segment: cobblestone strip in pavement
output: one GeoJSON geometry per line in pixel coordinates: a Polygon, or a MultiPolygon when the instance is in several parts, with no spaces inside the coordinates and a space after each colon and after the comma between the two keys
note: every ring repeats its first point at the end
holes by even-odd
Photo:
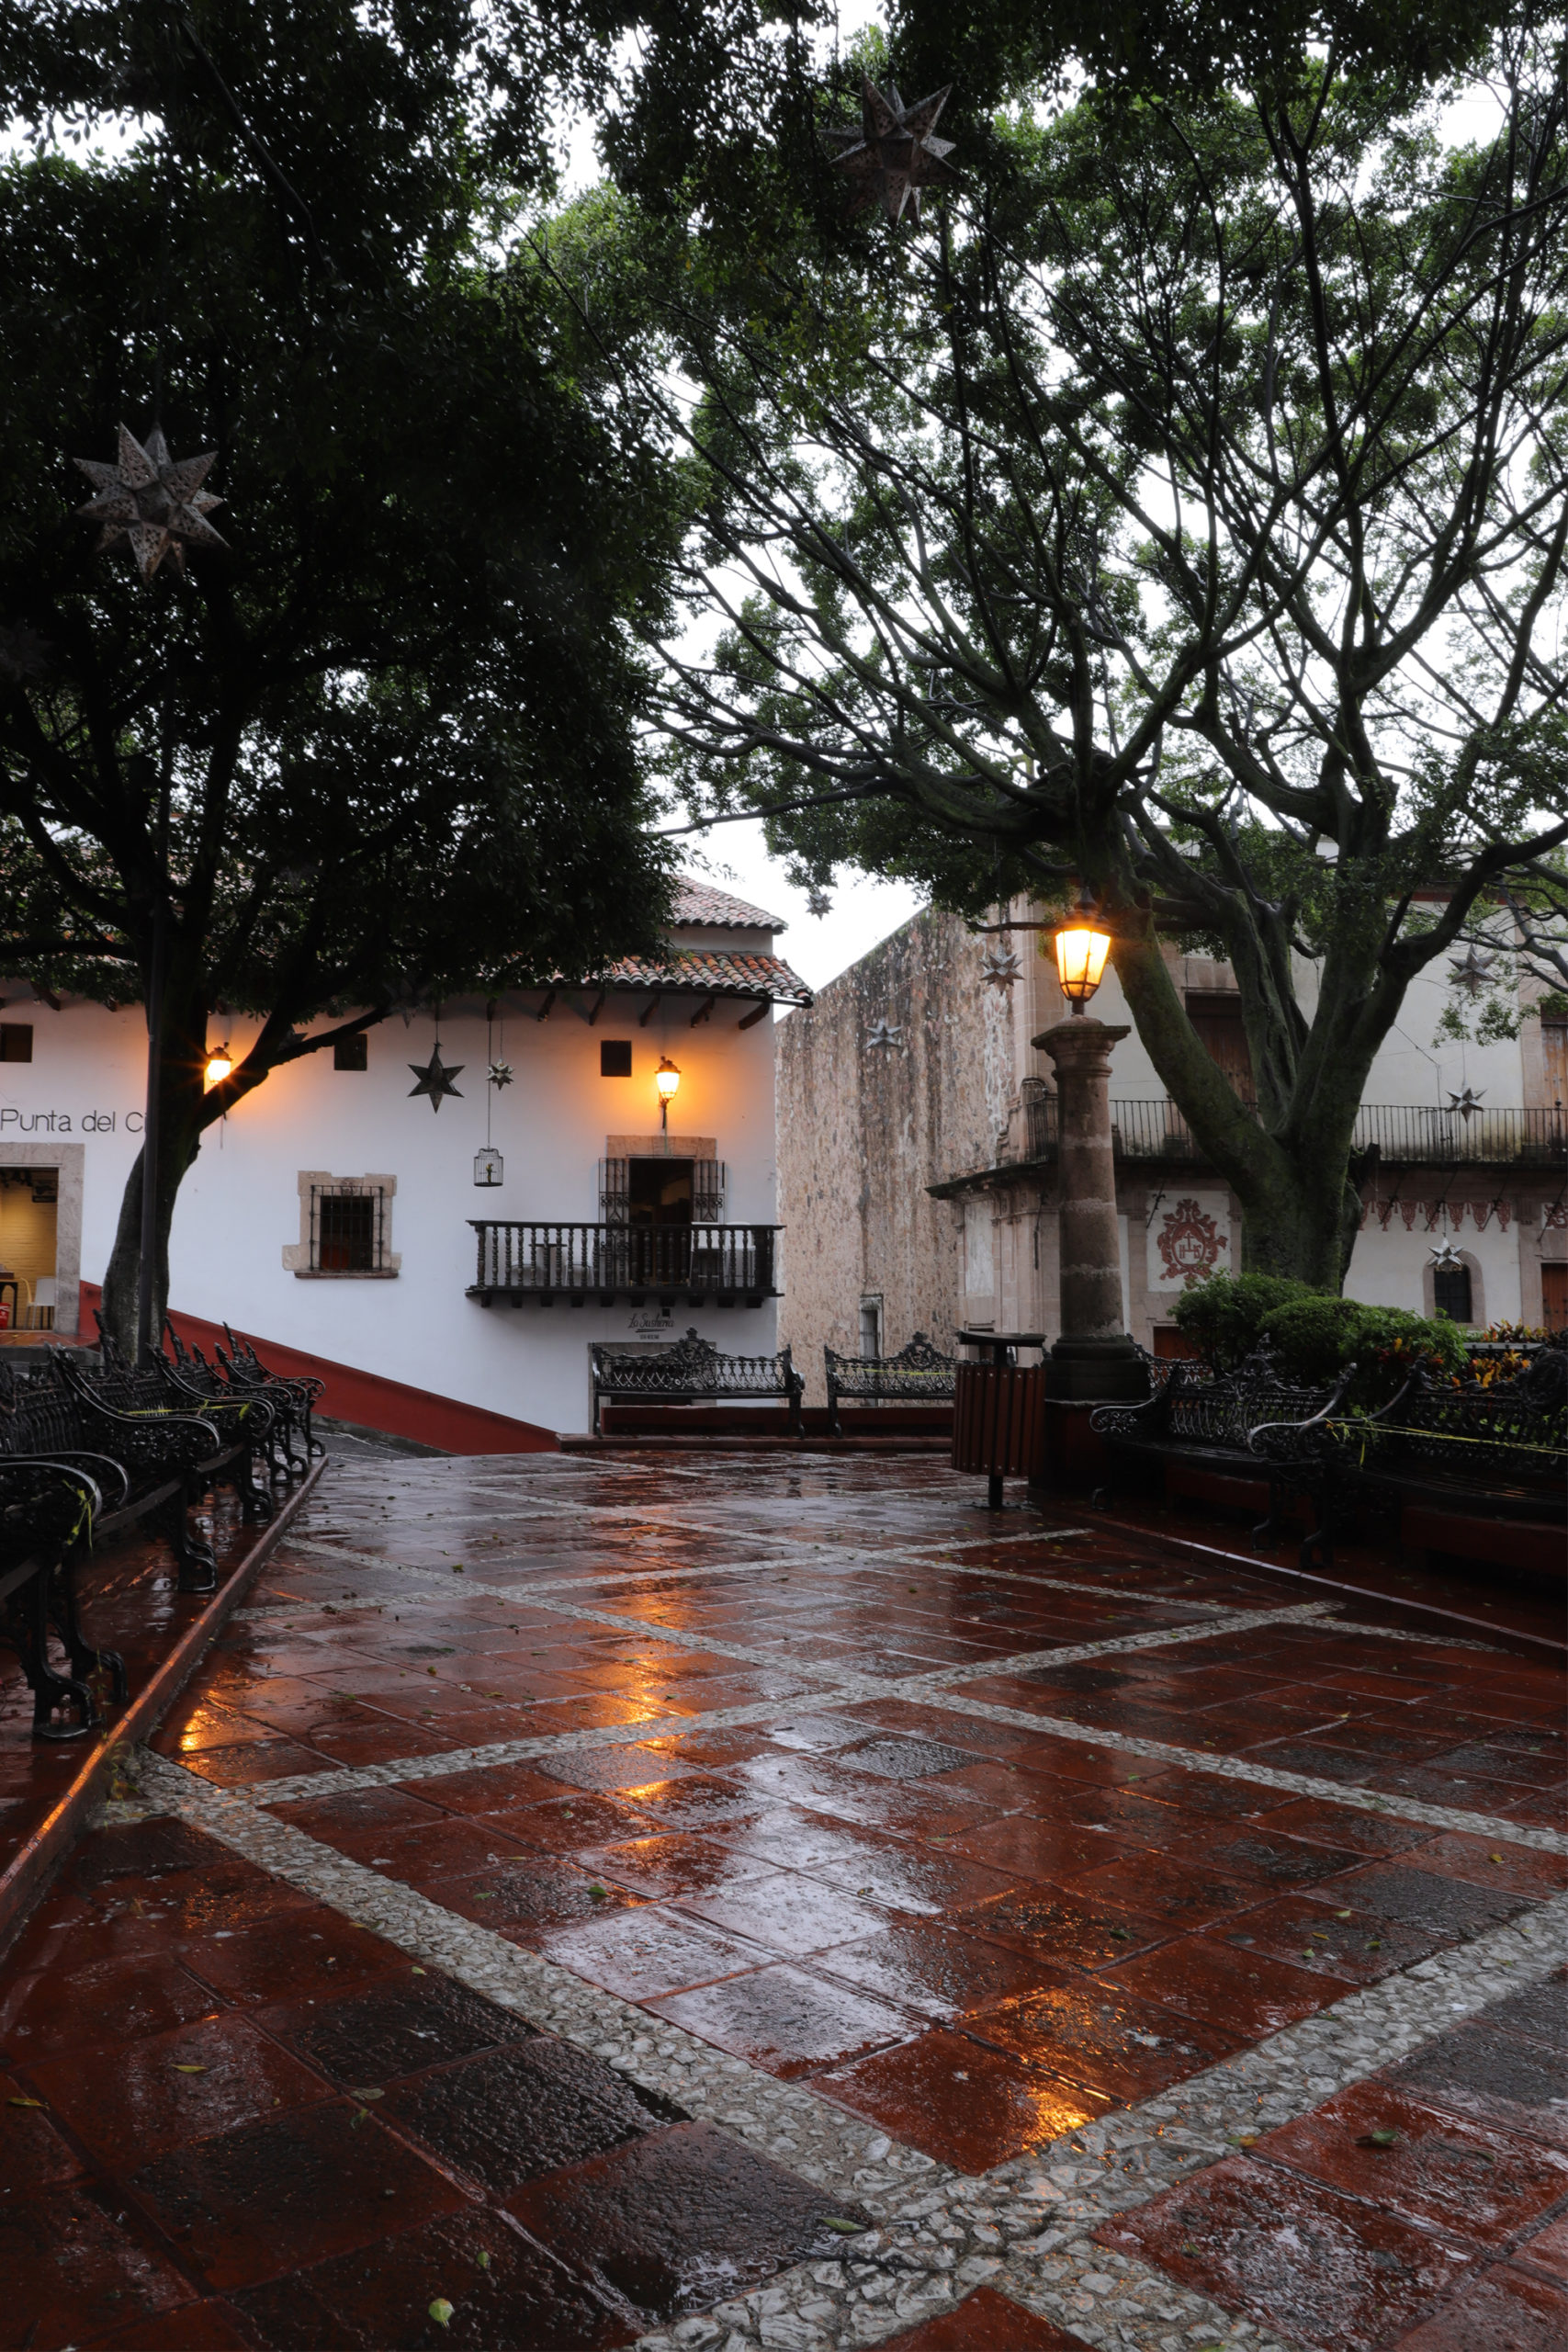
{"type": "Polygon", "coordinates": [[[1253,2135],[1290,2120],[1491,2003],[1552,1972],[1568,1929],[1568,1895],[1551,1899],[1517,1919],[1348,1997],[1231,2060],[980,2177],[964,2177],[879,2132],[802,2086],[781,2083],[340,1854],[250,1804],[221,1797],[182,1768],[141,1750],[136,1769],[149,1794],[230,1847],[402,1950],[594,2053],[693,2114],[716,2121],[817,2183],[861,2201],[875,2222],[835,2260],[804,2265],[761,2290],[642,2339],[645,2352],[813,2352],[813,2346],[870,2345],[989,2282],[1096,2346],[1146,2352],[1190,2352],[1200,2343],[1276,2352],[1289,2347],[1156,2271],[1092,2244],[1088,2233],[1105,2216],[1142,2204],[1253,2135]]]}

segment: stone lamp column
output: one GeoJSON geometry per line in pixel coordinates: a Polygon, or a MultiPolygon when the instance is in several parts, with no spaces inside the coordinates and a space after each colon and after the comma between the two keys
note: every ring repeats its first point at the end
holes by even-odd
{"type": "Polygon", "coordinates": [[[1142,1396],[1147,1387],[1143,1367],[1124,1324],[1109,1099],[1111,1049],[1131,1031],[1077,1012],[1032,1040],[1056,1066],[1059,1114],[1059,1250],[1062,1329],[1046,1363],[1046,1394],[1059,1398],[1108,1399],[1142,1396]]]}

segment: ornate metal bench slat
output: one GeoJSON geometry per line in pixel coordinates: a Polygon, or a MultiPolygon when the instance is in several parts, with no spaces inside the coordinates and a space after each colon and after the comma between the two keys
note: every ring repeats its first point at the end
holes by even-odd
{"type": "Polygon", "coordinates": [[[824,1347],[829,1426],[834,1435],[843,1434],[839,1408],[840,1397],[863,1402],[912,1401],[937,1402],[953,1400],[954,1390],[955,1358],[939,1352],[924,1332],[917,1332],[903,1350],[889,1357],[855,1357],[824,1347]]]}

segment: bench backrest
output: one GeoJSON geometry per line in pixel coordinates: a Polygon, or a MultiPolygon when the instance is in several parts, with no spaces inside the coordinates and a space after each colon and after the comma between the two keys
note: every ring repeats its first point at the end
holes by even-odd
{"type": "Polygon", "coordinates": [[[823,1349],[829,1392],[863,1398],[950,1398],[953,1396],[955,1359],[938,1351],[925,1334],[918,1331],[905,1348],[890,1357],[868,1358],[842,1354],[828,1346],[823,1349]]]}
{"type": "Polygon", "coordinates": [[[684,1394],[730,1396],[787,1394],[795,1377],[791,1351],[787,1346],[776,1355],[750,1357],[723,1354],[693,1329],[674,1346],[640,1352],[628,1351],[600,1341],[591,1344],[593,1385],[605,1395],[676,1396],[684,1394]]]}

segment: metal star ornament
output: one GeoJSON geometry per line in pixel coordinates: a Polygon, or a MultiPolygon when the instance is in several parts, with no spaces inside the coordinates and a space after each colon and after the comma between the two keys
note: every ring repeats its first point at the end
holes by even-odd
{"type": "Polygon", "coordinates": [[[512,1066],[503,1060],[491,1061],[489,1068],[489,1083],[499,1091],[513,1082],[513,1073],[512,1066]]]}
{"type": "Polygon", "coordinates": [[[121,425],[118,435],[118,462],[115,466],[80,458],[72,460],[100,493],[76,512],[80,516],[98,521],[102,526],[97,545],[100,552],[129,541],[144,582],[152,579],[166,557],[176,574],[185,572],[184,543],[220,548],[228,545],[205,517],[225,501],[200,487],[218,454],[212,451],[177,463],[172,460],[162,429],[154,427],[143,447],[121,425]]]}
{"type": "Polygon", "coordinates": [[[434,1047],[430,1061],[426,1066],[407,1065],[419,1082],[410,1092],[409,1100],[423,1096],[430,1100],[433,1113],[438,1113],[441,1100],[446,1096],[462,1099],[453,1081],[465,1066],[443,1066],[438,1042],[434,1047]]]}
{"type": "Polygon", "coordinates": [[[1450,1238],[1430,1251],[1429,1260],[1433,1271],[1452,1272],[1463,1270],[1464,1261],[1450,1238]]]}
{"type": "Polygon", "coordinates": [[[1476,1093],[1467,1085],[1461,1092],[1450,1092],[1449,1108],[1450,1112],[1457,1112],[1467,1123],[1475,1111],[1479,1109],[1483,1100],[1484,1090],[1476,1093]]]}
{"type": "Polygon", "coordinates": [[[987,953],[982,967],[982,982],[996,989],[1000,994],[1008,991],[1022,977],[1022,963],[1018,954],[1010,948],[995,948],[987,953]]]}
{"type": "Polygon", "coordinates": [[[900,1024],[894,1024],[884,1019],[874,1023],[868,1031],[866,1040],[868,1047],[884,1049],[900,1047],[902,1044],[902,1029],[900,1024]]]}
{"type": "Polygon", "coordinates": [[[922,188],[958,178],[946,160],[955,142],[934,137],[934,128],[952,89],[950,85],[925,100],[906,107],[895,85],[883,91],[863,75],[863,119],[861,128],[835,127],[824,132],[837,166],[850,182],[850,209],[853,214],[880,202],[889,220],[897,223],[908,207],[919,221],[922,188]]]}
{"type": "Polygon", "coordinates": [[[1495,959],[1480,956],[1472,944],[1462,960],[1450,960],[1450,968],[1454,985],[1462,989],[1473,1001],[1492,983],[1495,971],[1495,959]]]}

